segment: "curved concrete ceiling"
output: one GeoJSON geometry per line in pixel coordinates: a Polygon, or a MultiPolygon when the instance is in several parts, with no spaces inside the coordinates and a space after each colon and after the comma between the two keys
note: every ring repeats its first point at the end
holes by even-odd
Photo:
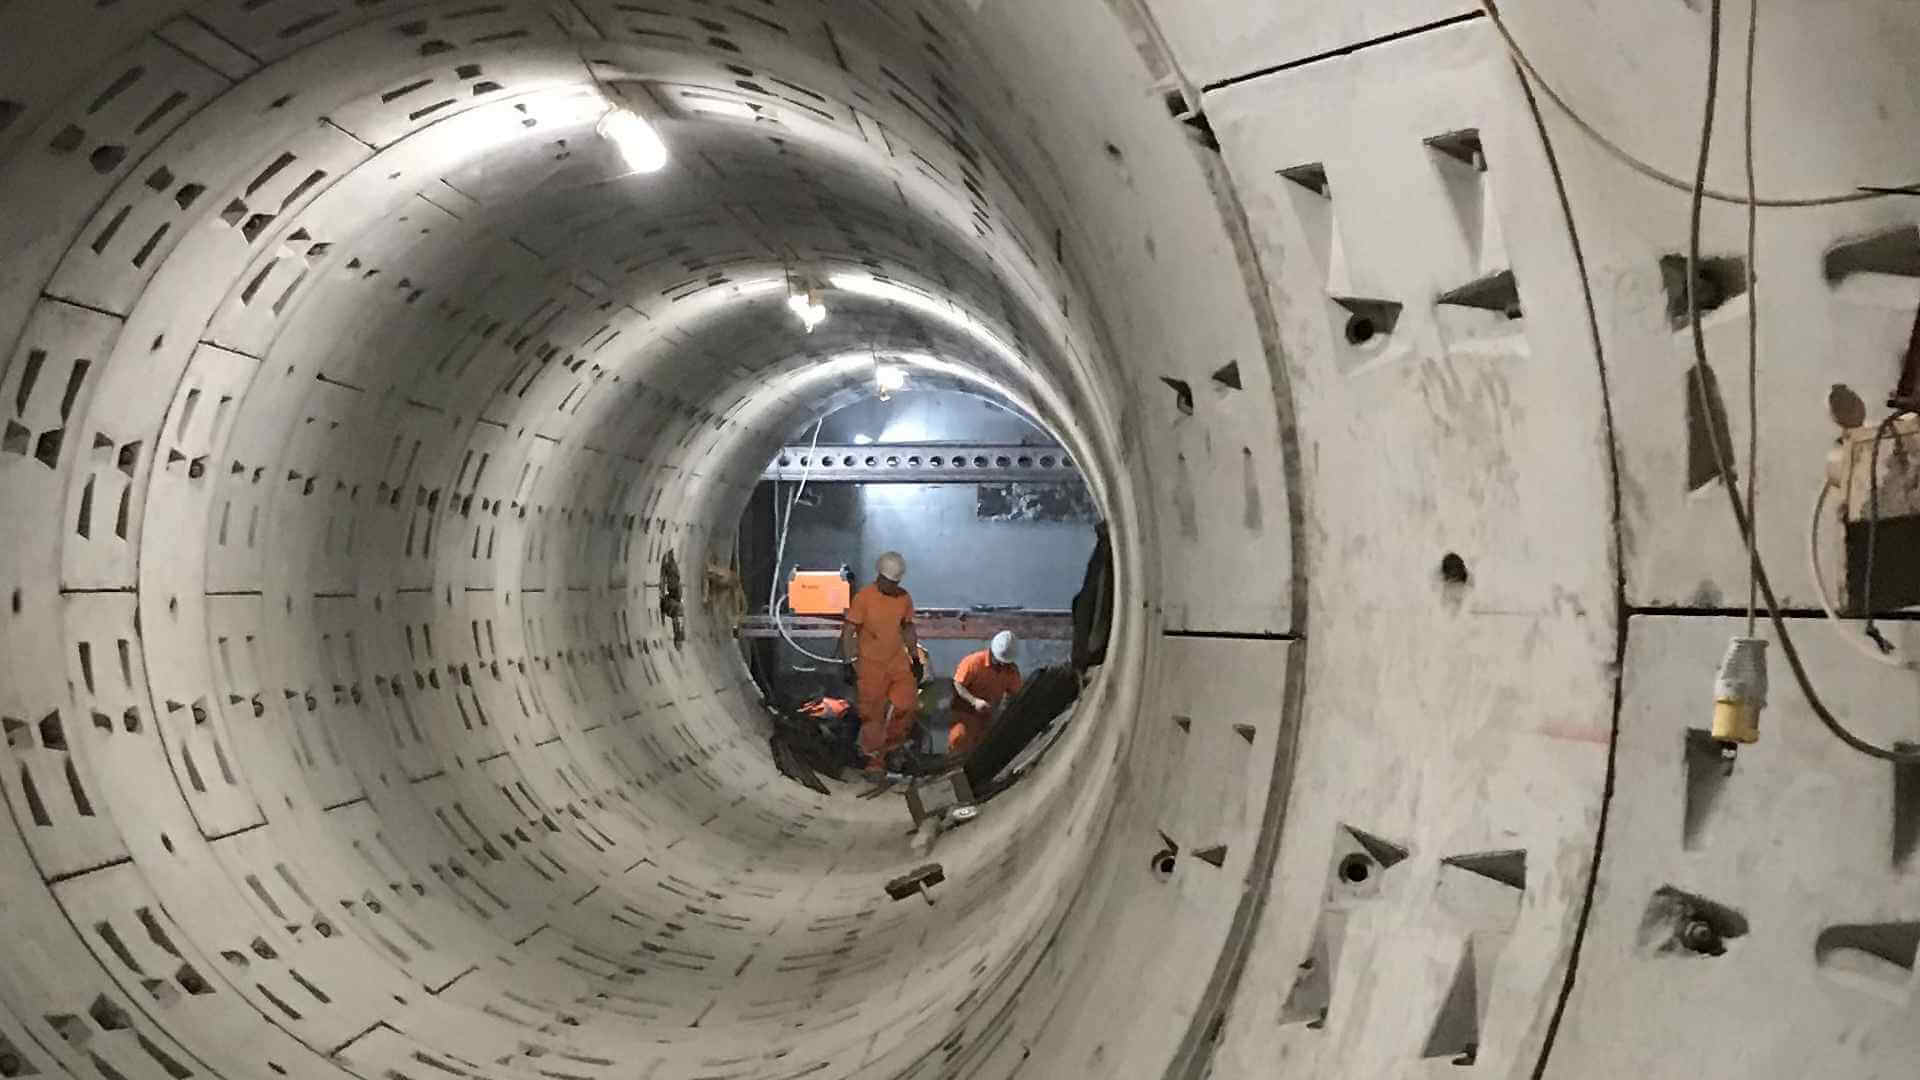
{"type": "MultiPolygon", "coordinates": [[[[648,0],[17,0],[0,6],[0,580],[4,789],[14,828],[0,831],[0,1076],[626,1078],[1281,1076],[1890,1076],[1912,1071],[1920,784],[1833,741],[1786,685],[1731,775],[1699,738],[1748,561],[1699,457],[1688,336],[1673,320],[1710,15],[1697,4],[1486,6],[1392,0],[1297,6],[1226,0],[648,0]],[[897,806],[814,796],[772,769],[759,699],[703,586],[768,455],[800,424],[865,392],[878,356],[923,385],[992,395],[1048,427],[1085,470],[1113,528],[1121,592],[1113,649],[1042,767],[935,849],[947,877],[929,903],[888,899],[885,882],[918,865],[897,806]],[[671,149],[666,170],[634,177],[594,128],[612,97],[646,114],[671,149]],[[685,642],[659,616],[660,566],[671,553],[692,585],[685,642]],[[783,305],[791,277],[823,285],[830,320],[808,336],[783,305]]],[[[1757,304],[1732,271],[1705,331],[1740,447],[1746,316],[1763,341],[1757,542],[1791,613],[1818,607],[1802,576],[1804,505],[1825,474],[1832,383],[1877,401],[1894,379],[1918,302],[1914,200],[1853,194],[1920,178],[1912,65],[1920,24],[1901,4],[1853,2],[1761,11],[1755,169],[1762,211],[1757,304]]],[[[1811,619],[1791,618],[1819,684],[1869,738],[1911,740],[1912,673],[1867,665],[1811,619]]],[[[1744,8],[1728,12],[1706,254],[1742,258],[1744,8]]]]}

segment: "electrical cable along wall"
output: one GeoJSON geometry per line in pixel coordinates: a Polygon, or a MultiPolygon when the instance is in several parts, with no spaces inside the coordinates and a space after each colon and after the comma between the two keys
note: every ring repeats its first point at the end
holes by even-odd
{"type": "MultiPolygon", "coordinates": [[[[1619,152],[1670,177],[1688,177],[1697,154],[1709,13],[1641,4],[1594,14],[1555,4],[1499,13],[1368,4],[1325,22],[1282,9],[1145,3],[1188,83],[1199,85],[1278,320],[1306,464],[1295,496],[1307,502],[1310,648],[1292,797],[1266,911],[1209,1056],[1216,1075],[1259,1075],[1282,1058],[1308,1075],[1396,1075],[1417,1061],[1531,1075],[1896,1073],[1912,1050],[1898,1019],[1912,992],[1911,799],[1903,768],[1855,754],[1778,677],[1759,742],[1728,772],[1719,754],[1704,754],[1714,674],[1743,604],[1749,559],[1711,469],[1688,468],[1722,423],[1735,474],[1754,469],[1758,552],[1767,567],[1794,566],[1804,549],[1804,487],[1822,480],[1833,435],[1825,403],[1838,382],[1872,399],[1895,379],[1914,311],[1903,252],[1915,209],[1857,187],[1894,184],[1917,164],[1881,125],[1899,114],[1913,24],[1869,5],[1827,22],[1764,3],[1754,67],[1758,282],[1742,290],[1748,246],[1741,139],[1721,139],[1709,165],[1701,261],[1726,269],[1727,287],[1701,305],[1705,348],[1724,400],[1699,408],[1684,272],[1690,186],[1649,179],[1619,152]],[[1749,310],[1758,312],[1758,424],[1743,414],[1749,310]],[[1778,986],[1794,986],[1792,1022],[1756,1034],[1742,1017],[1777,1006],[1778,986]],[[1503,27],[1528,59],[1518,72],[1503,27]],[[1839,193],[1831,205],[1784,205],[1839,193]]],[[[1832,710],[1882,748],[1913,740],[1911,675],[1860,662],[1841,643],[1794,634],[1832,710]]],[[[1783,611],[1815,607],[1809,588],[1775,570],[1783,611]]],[[[1745,119],[1723,91],[1719,127],[1737,132],[1745,119]]],[[[1728,4],[1729,37],[1746,13],[1728,4]]]]}
{"type": "MultiPolygon", "coordinates": [[[[1685,266],[1710,13],[1666,2],[1508,7],[1163,0],[956,4],[891,0],[65,3],[19,0],[0,11],[0,664],[1,1076],[652,1078],[1529,1075],[1900,1076],[1913,1059],[1916,793],[1910,767],[1857,755],[1781,688],[1730,774],[1703,728],[1753,560],[1712,485],[1750,472],[1754,547],[1796,632],[1821,599],[1798,579],[1807,491],[1824,476],[1836,382],[1871,401],[1895,381],[1913,324],[1914,200],[1852,194],[1918,177],[1910,84],[1920,27],[1900,5],[1761,6],[1751,107],[1721,94],[1720,130],[1754,130],[1753,245],[1740,139],[1707,155],[1697,256],[1715,296],[1685,266]],[[738,648],[699,586],[784,436],[872,386],[877,354],[918,383],[998,397],[1060,438],[1111,524],[1113,621],[1107,657],[1041,767],[937,846],[933,906],[885,888],[919,869],[899,808],[818,795],[779,776],[738,648]],[[639,175],[601,130],[612,91],[662,139],[668,164],[639,175]],[[787,303],[789,276],[818,286],[807,333],[787,303]],[[669,553],[682,578],[677,621],[661,590],[669,553]]],[[[1913,673],[1795,632],[1819,691],[1873,745],[1915,742],[1913,673]]],[[[1912,619],[1878,623],[1911,656],[1912,619]]]]}

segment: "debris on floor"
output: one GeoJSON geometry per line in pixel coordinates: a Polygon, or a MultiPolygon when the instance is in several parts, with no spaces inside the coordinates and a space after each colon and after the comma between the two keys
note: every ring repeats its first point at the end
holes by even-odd
{"type": "Polygon", "coordinates": [[[888,882],[884,889],[893,900],[898,901],[917,894],[922,896],[931,907],[935,902],[930,892],[931,888],[945,880],[944,869],[940,863],[928,863],[888,882]]]}
{"type": "Polygon", "coordinates": [[[774,729],[769,738],[770,751],[780,773],[823,795],[829,792],[821,777],[838,780],[843,770],[858,764],[857,741],[858,725],[848,701],[831,697],[816,697],[790,709],[777,709],[774,713],[774,729]]]}

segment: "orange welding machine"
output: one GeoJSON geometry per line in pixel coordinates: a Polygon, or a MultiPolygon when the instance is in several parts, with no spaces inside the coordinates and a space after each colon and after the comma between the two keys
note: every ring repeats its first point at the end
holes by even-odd
{"type": "Polygon", "coordinates": [[[789,605],[793,613],[801,615],[838,616],[844,614],[850,604],[851,592],[849,584],[838,570],[828,571],[807,571],[795,570],[791,576],[788,594],[789,605]]]}

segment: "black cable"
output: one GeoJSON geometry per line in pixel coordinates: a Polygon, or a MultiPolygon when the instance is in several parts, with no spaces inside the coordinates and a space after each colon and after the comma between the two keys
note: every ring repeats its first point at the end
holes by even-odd
{"type": "MultiPolygon", "coordinates": [[[[1759,419],[1757,349],[1758,328],[1757,267],[1757,194],[1755,174],[1754,113],[1755,66],[1759,0],[1748,0],[1749,6],[1744,73],[1743,152],[1747,193],[1746,214],[1746,253],[1745,280],[1747,299],[1748,442],[1746,507],[1749,523],[1757,527],[1757,464],[1759,452],[1759,419]]],[[[1748,596],[1746,618],[1746,636],[1756,637],[1758,594],[1754,565],[1757,561],[1757,549],[1751,534],[1748,539],[1748,596]]]]}
{"type": "Polygon", "coordinates": [[[1877,480],[1877,472],[1880,444],[1900,414],[1896,412],[1888,414],[1877,428],[1870,449],[1868,531],[1862,592],[1862,607],[1865,618],[1864,634],[1885,654],[1893,653],[1894,647],[1876,627],[1874,619],[1873,591],[1874,585],[1878,527],[1880,516],[1879,488],[1877,480]]]}
{"type": "MultiPolygon", "coordinates": [[[[1687,268],[1689,321],[1695,358],[1694,381],[1702,416],[1707,417],[1708,439],[1743,544],[1754,545],[1752,528],[1740,495],[1738,480],[1728,460],[1731,448],[1723,445],[1719,426],[1710,422],[1714,414],[1707,382],[1707,357],[1697,291],[1702,212],[1718,85],[1722,0],[1711,0],[1706,88],[1699,152],[1691,198],[1687,268]]],[[[1761,592],[1781,650],[1809,707],[1830,731],[1850,748],[1872,757],[1901,764],[1920,764],[1920,753],[1888,749],[1868,742],[1853,733],[1832,713],[1811,683],[1811,678],[1787,628],[1769,578],[1755,546],[1751,567],[1761,592]]]]}
{"type": "Polygon", "coordinates": [[[1481,0],[1481,7],[1520,67],[1543,95],[1565,115],[1571,123],[1604,151],[1640,175],[1676,190],[1697,192],[1700,197],[1733,204],[1749,203],[1763,207],[1792,209],[1833,206],[1904,194],[1920,194],[1920,184],[1896,188],[1858,186],[1850,192],[1822,196],[1757,198],[1707,188],[1702,181],[1694,185],[1664,172],[1617,144],[1586,119],[1546,80],[1521,48],[1504,19],[1495,0],[1481,0]]]}

